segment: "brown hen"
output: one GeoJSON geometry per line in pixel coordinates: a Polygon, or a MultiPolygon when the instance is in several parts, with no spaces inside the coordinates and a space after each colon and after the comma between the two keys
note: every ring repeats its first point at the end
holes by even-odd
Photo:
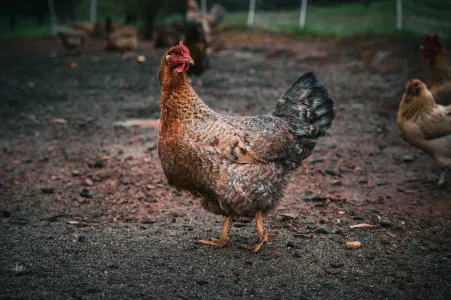
{"type": "Polygon", "coordinates": [[[430,90],[435,100],[438,104],[447,105],[451,104],[451,69],[449,65],[447,51],[440,41],[438,35],[425,35],[425,37],[421,48],[424,59],[425,59],[430,61],[432,76],[430,90]]]}
{"type": "Polygon", "coordinates": [[[229,234],[234,216],[255,217],[259,242],[250,248],[257,252],[267,240],[268,234],[263,225],[263,216],[275,208],[283,196],[291,171],[299,167],[304,159],[309,156],[319,140],[324,136],[335,116],[334,105],[325,88],[319,85],[313,73],[307,73],[300,77],[294,84],[278,101],[274,113],[252,117],[237,117],[222,115],[213,111],[198,96],[188,81],[186,72],[193,62],[188,49],[180,42],[178,46],[173,47],[164,54],[160,64],[159,77],[161,92],[161,114],[158,143],[158,150],[163,169],[170,185],[183,189],[202,197],[201,204],[207,210],[213,213],[225,216],[226,220],[220,239],[201,240],[199,243],[223,247],[230,243],[229,234]]]}
{"type": "Polygon", "coordinates": [[[446,172],[451,168],[451,105],[447,106],[438,105],[435,101],[432,94],[428,89],[424,83],[419,80],[415,79],[407,83],[406,90],[401,101],[398,112],[398,126],[401,132],[403,139],[408,143],[422,150],[430,155],[435,159],[439,166],[446,170],[441,174],[438,184],[440,186],[444,185],[446,172]]]}

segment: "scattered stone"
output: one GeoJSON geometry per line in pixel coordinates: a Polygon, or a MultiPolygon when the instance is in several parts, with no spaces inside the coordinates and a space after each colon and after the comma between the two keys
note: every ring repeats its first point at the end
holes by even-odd
{"type": "Polygon", "coordinates": [[[92,198],[93,195],[92,195],[88,189],[85,188],[80,191],[80,196],[84,197],[85,198],[92,198]]]}
{"type": "Polygon", "coordinates": [[[356,220],[364,220],[365,218],[365,217],[360,215],[357,215],[353,216],[353,219],[356,220]]]}
{"type": "Polygon", "coordinates": [[[194,230],[194,226],[192,225],[185,225],[183,226],[185,230],[192,231],[194,230]]]}
{"type": "Polygon", "coordinates": [[[316,203],[315,206],[316,207],[324,207],[328,204],[325,202],[318,202],[320,203],[316,203]]]}
{"type": "Polygon", "coordinates": [[[343,184],[342,183],[340,180],[336,179],[335,179],[330,183],[333,185],[339,186],[343,184]]]}
{"type": "Polygon", "coordinates": [[[282,221],[286,221],[296,219],[298,217],[298,213],[294,212],[287,212],[285,213],[281,213],[280,216],[282,221]]]}
{"type": "Polygon", "coordinates": [[[41,188],[41,192],[44,194],[54,194],[55,191],[54,188],[50,188],[49,187],[45,188],[41,188]]]}
{"type": "Polygon", "coordinates": [[[414,162],[415,159],[414,156],[410,155],[404,155],[402,159],[404,163],[405,162],[408,163],[414,162]]]}
{"type": "Polygon", "coordinates": [[[397,188],[397,191],[402,192],[404,192],[406,190],[405,187],[404,187],[401,185],[400,184],[397,188]]]}
{"type": "Polygon", "coordinates": [[[208,281],[206,280],[199,280],[195,282],[197,283],[197,284],[202,286],[208,284],[208,281]]]}
{"type": "Polygon", "coordinates": [[[340,228],[338,229],[337,229],[332,233],[337,234],[343,234],[343,230],[340,228]]]}
{"type": "Polygon", "coordinates": [[[305,196],[304,196],[297,198],[297,200],[310,201],[319,201],[324,200],[326,199],[316,194],[311,194],[313,195],[305,196]]]}
{"type": "Polygon", "coordinates": [[[376,185],[379,186],[384,186],[389,184],[389,182],[385,180],[379,180],[381,181],[376,181],[376,185]]]}
{"type": "Polygon", "coordinates": [[[317,158],[313,158],[307,161],[310,162],[308,163],[313,164],[323,162],[325,161],[325,158],[323,157],[315,157],[317,158]]]}
{"type": "Polygon", "coordinates": [[[368,184],[368,179],[364,178],[363,179],[359,179],[357,182],[357,183],[362,184],[368,184]]]}
{"type": "Polygon", "coordinates": [[[316,222],[308,222],[306,225],[308,229],[316,229],[317,227],[318,226],[314,223],[316,222]]]}
{"type": "Polygon", "coordinates": [[[382,219],[380,222],[380,225],[383,227],[392,227],[394,225],[391,221],[382,219]]]}
{"type": "Polygon", "coordinates": [[[145,199],[144,201],[148,203],[156,203],[159,201],[155,199],[145,199]]]}
{"type": "Polygon", "coordinates": [[[332,176],[338,177],[342,177],[342,174],[339,172],[330,168],[326,168],[322,171],[324,171],[324,173],[332,176]]]}
{"type": "Polygon", "coordinates": [[[82,182],[83,185],[88,186],[93,186],[94,184],[94,183],[91,179],[87,178],[82,182]]]}
{"type": "Polygon", "coordinates": [[[333,268],[340,268],[344,266],[344,263],[340,262],[332,262],[334,263],[330,263],[330,266],[333,268]]]}
{"type": "Polygon", "coordinates": [[[326,268],[325,271],[329,274],[333,275],[338,274],[342,272],[342,269],[336,268],[326,268]]]}
{"type": "Polygon", "coordinates": [[[78,242],[82,243],[85,242],[85,238],[86,240],[85,236],[82,235],[78,237],[78,242]]]}
{"type": "Polygon", "coordinates": [[[4,218],[10,218],[11,216],[11,214],[7,211],[1,211],[1,216],[4,218]]]}
{"type": "Polygon", "coordinates": [[[96,161],[95,162],[93,166],[95,167],[93,168],[102,168],[104,167],[104,163],[101,161],[98,160],[96,161]]]}
{"type": "Polygon", "coordinates": [[[330,232],[330,230],[326,227],[321,227],[315,230],[317,231],[314,232],[321,234],[329,234],[330,232]]]}
{"type": "Polygon", "coordinates": [[[72,170],[72,175],[75,177],[80,176],[80,172],[77,170],[72,170]]]}

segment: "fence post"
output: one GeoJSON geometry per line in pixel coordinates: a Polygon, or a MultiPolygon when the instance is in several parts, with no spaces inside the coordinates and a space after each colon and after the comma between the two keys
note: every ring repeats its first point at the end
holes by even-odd
{"type": "Polygon", "coordinates": [[[397,20],[397,29],[398,31],[402,31],[403,23],[403,19],[402,21],[403,16],[402,7],[402,0],[397,0],[396,6],[397,20]]]}
{"type": "Polygon", "coordinates": [[[247,26],[253,26],[254,21],[255,7],[256,0],[250,0],[249,12],[248,15],[247,26]]]}
{"type": "Polygon", "coordinates": [[[304,30],[305,26],[306,15],[307,7],[307,0],[302,0],[301,2],[300,15],[299,24],[299,28],[302,30],[304,30]]]}
{"type": "Polygon", "coordinates": [[[92,22],[96,21],[96,16],[97,4],[97,0],[91,0],[90,15],[90,21],[92,22]]]}
{"type": "Polygon", "coordinates": [[[207,0],[201,0],[201,12],[205,14],[206,12],[207,14],[207,0]]]}
{"type": "Polygon", "coordinates": [[[56,35],[57,29],[57,23],[55,9],[54,5],[54,1],[52,0],[48,0],[48,5],[50,16],[52,28],[52,32],[55,36],[56,35]]]}

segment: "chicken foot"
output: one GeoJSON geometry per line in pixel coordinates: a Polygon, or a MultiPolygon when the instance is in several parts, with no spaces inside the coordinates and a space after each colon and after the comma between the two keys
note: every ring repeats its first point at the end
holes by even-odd
{"type": "Polygon", "coordinates": [[[263,223],[263,216],[261,211],[260,211],[256,213],[255,217],[256,221],[257,233],[259,238],[259,242],[257,244],[253,245],[241,245],[241,247],[251,250],[252,250],[252,252],[256,253],[260,250],[263,245],[267,243],[268,239],[268,237],[274,235],[269,233],[265,230],[263,223]]]}
{"type": "Polygon", "coordinates": [[[449,170],[449,168],[446,168],[441,174],[439,180],[437,184],[438,187],[443,187],[445,184],[445,178],[446,174],[449,170]]]}
{"type": "Polygon", "coordinates": [[[210,245],[218,247],[223,247],[230,244],[231,242],[229,238],[229,236],[231,228],[233,221],[233,217],[229,216],[228,216],[226,220],[222,231],[219,239],[211,238],[208,240],[198,240],[197,243],[206,245],[210,245]]]}

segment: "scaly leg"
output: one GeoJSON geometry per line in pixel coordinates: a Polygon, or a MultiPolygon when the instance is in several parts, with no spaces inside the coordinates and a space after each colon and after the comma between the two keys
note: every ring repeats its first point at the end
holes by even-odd
{"type": "Polygon", "coordinates": [[[197,243],[201,244],[210,245],[218,247],[223,247],[231,243],[229,236],[231,228],[233,221],[233,217],[229,216],[228,216],[226,220],[222,231],[220,237],[220,239],[211,238],[208,240],[198,240],[197,243]]]}
{"type": "Polygon", "coordinates": [[[446,174],[449,170],[449,168],[446,168],[440,176],[440,178],[437,184],[438,187],[443,187],[445,184],[445,176],[446,174]]]}
{"type": "Polygon", "coordinates": [[[263,216],[261,211],[260,211],[256,213],[255,217],[256,221],[257,233],[259,238],[259,242],[255,245],[243,245],[241,246],[245,248],[251,250],[255,253],[259,251],[263,245],[267,243],[268,239],[269,236],[273,236],[265,230],[263,223],[263,216]]]}

